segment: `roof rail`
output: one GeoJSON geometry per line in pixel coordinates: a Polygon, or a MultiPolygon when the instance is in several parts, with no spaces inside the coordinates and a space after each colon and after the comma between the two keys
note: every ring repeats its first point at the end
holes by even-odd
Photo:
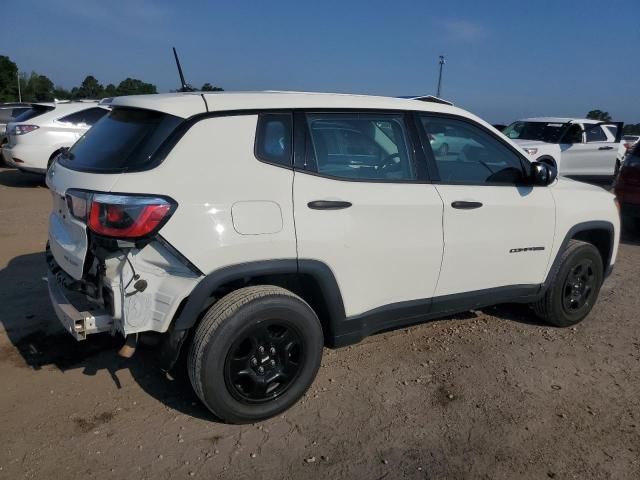
{"type": "Polygon", "coordinates": [[[426,95],[422,96],[402,96],[398,98],[415,100],[443,104],[451,106],[455,105],[451,102],[435,96],[431,95],[426,95]]]}

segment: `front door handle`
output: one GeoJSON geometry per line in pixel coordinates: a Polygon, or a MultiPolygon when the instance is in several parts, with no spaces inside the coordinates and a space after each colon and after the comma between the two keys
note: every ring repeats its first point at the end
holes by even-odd
{"type": "Polygon", "coordinates": [[[315,200],[317,201],[312,201],[307,204],[310,209],[323,210],[336,210],[345,209],[352,206],[351,202],[343,201],[315,200]]]}
{"type": "Polygon", "coordinates": [[[604,147],[599,147],[598,150],[611,150],[614,148],[610,146],[602,146],[604,147]]]}
{"type": "Polygon", "coordinates": [[[455,201],[451,203],[451,206],[456,209],[476,209],[481,207],[484,205],[480,202],[470,201],[455,201]]]}

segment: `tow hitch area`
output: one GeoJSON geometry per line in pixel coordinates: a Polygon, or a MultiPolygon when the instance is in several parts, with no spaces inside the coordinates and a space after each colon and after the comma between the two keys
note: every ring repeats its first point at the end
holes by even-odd
{"type": "Polygon", "coordinates": [[[113,318],[103,310],[93,312],[77,310],[67,299],[62,289],[55,276],[49,271],[48,278],[49,294],[56,314],[67,331],[77,340],[85,340],[88,334],[112,331],[113,325],[113,318]]]}

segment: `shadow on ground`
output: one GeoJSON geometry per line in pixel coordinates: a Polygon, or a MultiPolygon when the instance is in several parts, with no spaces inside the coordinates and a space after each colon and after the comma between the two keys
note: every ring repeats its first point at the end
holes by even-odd
{"type": "Polygon", "coordinates": [[[37,371],[45,367],[52,366],[62,371],[81,369],[84,374],[92,376],[102,370],[108,371],[116,387],[121,388],[118,372],[128,370],[145,392],[171,408],[194,417],[215,420],[197,398],[190,385],[183,357],[169,374],[163,373],[157,364],[155,351],[140,346],[132,359],[123,359],[116,353],[125,340],[119,335],[97,334],[84,341],[78,342],[61,328],[50,303],[46,279],[46,268],[44,252],[19,256],[11,260],[5,269],[0,270],[0,283],[3,287],[0,293],[0,320],[11,343],[0,350],[1,360],[7,360],[19,367],[28,367],[37,371]]]}
{"type": "Polygon", "coordinates": [[[0,185],[16,188],[46,188],[45,179],[44,175],[40,175],[23,172],[16,169],[2,169],[0,172],[0,185]]]}
{"type": "Polygon", "coordinates": [[[632,231],[628,229],[623,229],[620,242],[627,245],[636,245],[634,246],[640,245],[640,231],[636,230],[637,231],[632,231]]]}

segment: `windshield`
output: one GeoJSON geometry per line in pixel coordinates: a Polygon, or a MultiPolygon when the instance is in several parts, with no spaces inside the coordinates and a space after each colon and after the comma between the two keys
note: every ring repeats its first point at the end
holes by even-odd
{"type": "Polygon", "coordinates": [[[118,172],[145,169],[155,152],[183,119],[156,111],[128,108],[116,108],[100,120],[81,137],[66,154],[60,158],[60,163],[64,166],[75,170],[108,172],[118,172]]]}
{"type": "Polygon", "coordinates": [[[509,138],[515,140],[532,140],[541,141],[549,143],[559,143],[560,137],[566,128],[566,124],[562,123],[523,121],[517,121],[508,126],[503,133],[509,138]]]}

